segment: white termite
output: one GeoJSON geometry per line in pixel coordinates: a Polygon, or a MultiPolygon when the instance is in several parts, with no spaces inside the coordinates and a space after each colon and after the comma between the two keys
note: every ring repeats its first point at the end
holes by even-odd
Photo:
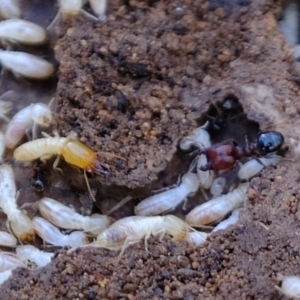
{"type": "Polygon", "coordinates": [[[12,107],[12,103],[8,101],[5,101],[1,100],[3,98],[10,94],[15,93],[12,91],[7,91],[7,92],[3,94],[0,96],[0,119],[2,119],[6,122],[9,122],[9,120],[6,115],[11,111],[12,107]]]}
{"type": "Polygon", "coordinates": [[[98,19],[94,16],[82,9],[83,5],[85,4],[85,0],[58,0],[59,8],[59,10],[57,14],[51,23],[48,27],[50,30],[59,19],[61,17],[65,20],[67,20],[75,17],[79,15],[79,14],[83,14],[89,18],[93,20],[98,21],[98,19]]]}
{"type": "Polygon", "coordinates": [[[168,215],[164,216],[153,216],[149,217],[141,216],[132,216],[121,219],[111,225],[110,227],[99,234],[95,242],[88,245],[106,248],[113,250],[122,250],[120,256],[128,246],[138,242],[144,238],[145,238],[145,246],[147,250],[147,241],[150,236],[160,236],[161,240],[165,234],[171,235],[176,240],[182,240],[185,238],[188,231],[195,231],[191,227],[182,220],[172,215],[168,215]]]}
{"type": "Polygon", "coordinates": [[[0,131],[0,163],[4,162],[3,161],[5,150],[5,140],[4,135],[2,131],[0,131]]]}
{"type": "Polygon", "coordinates": [[[218,196],[222,195],[223,192],[226,184],[226,179],[223,177],[217,177],[212,183],[210,187],[210,192],[213,197],[214,198],[218,196]]]}
{"type": "Polygon", "coordinates": [[[33,134],[33,140],[36,136],[36,129],[37,125],[41,126],[46,127],[50,126],[52,120],[52,116],[50,108],[46,104],[42,103],[33,103],[28,106],[20,110],[16,114],[11,120],[8,125],[5,134],[5,143],[6,147],[12,149],[16,147],[19,143],[25,134],[31,129],[33,134]]]}
{"type": "Polygon", "coordinates": [[[21,16],[21,10],[19,2],[19,0],[1,0],[0,3],[0,16],[5,19],[20,18],[21,16]]]}
{"type": "Polygon", "coordinates": [[[50,157],[53,155],[61,155],[64,147],[68,143],[68,138],[62,137],[50,137],[46,138],[42,138],[22,144],[22,145],[15,149],[14,153],[14,157],[17,161],[21,161],[25,162],[28,161],[32,161],[40,158],[42,159],[46,157],[50,157]]]}
{"type": "Polygon", "coordinates": [[[96,15],[100,21],[106,21],[106,16],[107,4],[107,0],[89,0],[90,5],[93,11],[96,15]]]}
{"type": "Polygon", "coordinates": [[[26,265],[13,254],[5,252],[6,253],[2,252],[1,254],[0,252],[0,272],[2,272],[8,270],[12,270],[18,267],[26,267],[26,265]]]}
{"type": "Polygon", "coordinates": [[[51,198],[42,198],[38,204],[39,210],[42,216],[56,226],[66,229],[73,229],[82,230],[90,232],[95,235],[97,235],[105,229],[111,224],[112,219],[106,215],[94,214],[91,216],[83,216],[76,212],[72,209],[51,198]]]}
{"type": "Polygon", "coordinates": [[[202,154],[198,156],[196,165],[198,178],[199,179],[201,188],[205,189],[209,189],[214,179],[215,175],[215,173],[214,172],[210,170],[204,171],[201,170],[200,167],[207,164],[207,158],[205,154],[202,154]]]}
{"type": "Polygon", "coordinates": [[[12,235],[11,234],[4,231],[0,231],[0,245],[3,246],[9,247],[13,247],[17,245],[17,239],[12,235]]]}
{"type": "Polygon", "coordinates": [[[51,244],[56,246],[60,246],[75,247],[81,246],[88,243],[87,237],[85,233],[80,231],[75,231],[67,235],[63,234],[59,229],[46,220],[42,218],[38,217],[34,217],[32,221],[35,229],[37,233],[46,243],[51,244]]]}
{"type": "Polygon", "coordinates": [[[27,265],[29,263],[27,262],[32,262],[38,267],[43,267],[50,263],[52,258],[55,254],[53,253],[42,251],[35,247],[31,245],[21,245],[16,248],[16,254],[19,259],[27,265]]]}
{"type": "Polygon", "coordinates": [[[189,196],[197,191],[199,187],[199,181],[197,175],[189,172],[182,176],[182,180],[178,187],[173,188],[168,190],[154,195],[142,201],[135,207],[134,211],[136,215],[146,216],[157,215],[171,210],[175,208],[189,196]]]}
{"type": "Polygon", "coordinates": [[[204,129],[206,128],[208,123],[206,122],[205,124],[193,130],[191,134],[187,136],[182,138],[179,145],[180,149],[185,151],[189,150],[192,146],[207,148],[207,147],[211,146],[210,136],[208,132],[204,129]]]}
{"type": "Polygon", "coordinates": [[[283,276],[282,274],[278,274],[277,278],[281,281],[281,287],[275,286],[275,288],[281,291],[285,296],[290,297],[294,299],[299,299],[300,297],[300,277],[298,276],[283,276]]]}
{"type": "Polygon", "coordinates": [[[238,175],[239,179],[244,180],[248,180],[257,175],[266,167],[272,165],[277,165],[283,157],[273,154],[268,156],[259,158],[260,159],[252,159],[243,164],[240,168],[238,172],[238,175]]]}
{"type": "Polygon", "coordinates": [[[7,271],[0,272],[0,285],[2,285],[5,281],[9,279],[12,274],[12,270],[5,270],[7,271]]]}
{"type": "Polygon", "coordinates": [[[17,76],[21,76],[30,79],[42,80],[50,77],[55,73],[55,68],[53,64],[41,58],[31,54],[24,52],[14,51],[0,50],[0,61],[3,67],[11,71],[17,76]]]}
{"type": "Polygon", "coordinates": [[[196,207],[186,216],[186,222],[190,225],[195,227],[200,226],[212,224],[218,222],[224,218],[224,217],[235,209],[243,204],[247,197],[246,194],[250,183],[239,184],[239,186],[231,192],[225,195],[215,198],[196,207]]]}
{"type": "Polygon", "coordinates": [[[202,244],[206,241],[209,234],[204,232],[194,231],[196,232],[188,232],[183,240],[184,241],[188,242],[190,244],[198,246],[202,244]]]}
{"type": "Polygon", "coordinates": [[[19,43],[27,45],[40,45],[46,43],[47,39],[46,31],[40,26],[32,22],[20,19],[9,19],[11,20],[0,21],[0,39],[9,41],[7,42],[19,43]]]}
{"type": "MultiPolygon", "coordinates": [[[[200,127],[195,129],[189,136],[183,138],[180,143],[180,148],[183,150],[188,150],[193,145],[203,149],[207,148],[211,146],[211,142],[209,133],[205,129],[207,128],[208,122],[200,127]]],[[[196,166],[197,173],[200,183],[201,189],[208,189],[211,185],[214,178],[214,172],[210,171],[211,170],[205,171],[200,170],[201,165],[206,165],[207,161],[206,155],[202,154],[197,156],[190,166],[190,171],[196,166]]]]}
{"type": "Polygon", "coordinates": [[[219,223],[212,231],[213,232],[219,231],[220,230],[224,230],[228,228],[229,226],[237,224],[237,222],[238,222],[241,209],[236,209],[232,212],[231,216],[224,220],[219,223]]]}
{"type": "Polygon", "coordinates": [[[14,174],[12,169],[10,165],[6,164],[2,164],[0,167],[0,207],[7,216],[8,221],[13,232],[19,239],[27,242],[35,240],[35,233],[32,222],[26,214],[17,207],[16,200],[16,190],[14,174]]]}

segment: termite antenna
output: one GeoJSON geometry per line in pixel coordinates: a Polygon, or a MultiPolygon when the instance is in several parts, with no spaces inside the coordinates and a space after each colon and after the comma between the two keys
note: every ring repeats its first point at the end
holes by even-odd
{"type": "Polygon", "coordinates": [[[96,202],[96,200],[90,186],[88,178],[85,169],[84,172],[84,176],[88,190],[90,194],[90,195],[94,202],[96,202]]]}
{"type": "Polygon", "coordinates": [[[128,196],[124,198],[111,208],[106,214],[107,215],[109,215],[118,209],[122,206],[125,205],[125,204],[133,199],[131,196],[128,196]]]}
{"type": "Polygon", "coordinates": [[[98,156],[99,155],[103,155],[108,157],[117,158],[118,158],[124,161],[127,161],[127,159],[121,156],[116,155],[111,153],[99,151],[97,151],[98,156]]]}

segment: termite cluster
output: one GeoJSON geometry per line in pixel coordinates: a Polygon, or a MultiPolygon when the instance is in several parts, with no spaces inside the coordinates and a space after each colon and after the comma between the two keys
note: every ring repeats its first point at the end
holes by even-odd
{"type": "MultiPolygon", "coordinates": [[[[50,262],[54,254],[42,251],[31,245],[21,245],[25,243],[34,243],[37,234],[45,243],[60,247],[69,247],[72,251],[79,247],[100,247],[120,251],[120,255],[131,245],[144,239],[146,250],[149,236],[157,236],[161,241],[166,234],[178,241],[183,241],[198,246],[205,242],[210,233],[206,230],[199,231],[194,228],[214,227],[211,231],[215,232],[237,223],[241,210],[247,199],[249,180],[260,173],[264,167],[278,164],[282,157],[277,153],[284,141],[283,136],[277,131],[260,132],[255,141],[246,141],[246,145],[242,146],[234,140],[229,139],[213,144],[210,136],[218,134],[226,127],[227,121],[241,110],[240,105],[235,101],[227,99],[218,106],[220,113],[215,117],[207,116],[206,122],[180,141],[178,146],[181,152],[197,154],[188,170],[181,176],[179,184],[175,187],[156,193],[140,202],[134,209],[135,215],[116,220],[107,215],[95,214],[84,216],[56,200],[46,197],[39,200],[37,204],[40,216],[35,216],[31,220],[17,204],[18,195],[12,167],[4,162],[0,167],[0,207],[7,216],[7,227],[9,232],[0,232],[0,245],[16,249],[14,253],[0,253],[0,283],[11,275],[11,270],[18,267],[41,267],[50,262]],[[186,211],[187,198],[201,191],[207,201],[186,211]],[[227,181],[228,173],[238,167],[236,182],[229,187],[227,181]],[[180,218],[175,215],[166,214],[183,204],[184,218],[180,218]]],[[[94,200],[94,195],[90,188],[86,172],[105,175],[110,172],[109,167],[99,161],[97,153],[80,142],[74,136],[64,137],[59,136],[38,138],[38,126],[49,127],[52,121],[51,104],[33,103],[19,111],[9,120],[7,116],[11,108],[10,102],[0,101],[0,118],[7,123],[5,131],[0,133],[0,157],[2,161],[5,149],[11,150],[16,161],[29,162],[39,159],[44,160],[54,155],[58,156],[54,166],[55,168],[61,156],[66,162],[83,170],[89,192],[94,200]],[[20,145],[26,134],[29,141],[20,145]]],[[[36,24],[20,19],[21,13],[17,0],[0,2],[0,15],[8,20],[0,22],[0,39],[11,44],[16,42],[27,45],[39,45],[47,42],[47,31],[36,24]]],[[[54,64],[33,55],[23,52],[0,50],[0,61],[3,66],[18,76],[30,79],[41,80],[48,78],[54,74],[55,70],[54,64]]],[[[85,4],[83,0],[58,0],[59,12],[49,27],[50,29],[61,16],[65,19],[82,13],[95,20],[105,21],[106,1],[100,0],[90,0],[89,3],[97,18],[81,8],[85,4]]],[[[38,187],[43,189],[43,183],[39,182],[38,187]]]]}

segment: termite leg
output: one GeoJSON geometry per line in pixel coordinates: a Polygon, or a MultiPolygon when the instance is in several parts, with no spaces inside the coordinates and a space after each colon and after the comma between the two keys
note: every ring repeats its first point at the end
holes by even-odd
{"type": "Polygon", "coordinates": [[[133,199],[131,196],[128,196],[124,198],[111,208],[106,214],[107,215],[109,215],[118,209],[122,206],[126,204],[128,202],[133,199]]]}
{"type": "Polygon", "coordinates": [[[182,208],[184,212],[185,210],[186,212],[187,201],[188,203],[188,198],[187,196],[184,200],[182,208]]]}
{"type": "Polygon", "coordinates": [[[61,15],[60,11],[59,10],[55,17],[49,25],[48,24],[47,30],[51,30],[52,28],[56,23],[59,19],[61,15]]]}
{"type": "Polygon", "coordinates": [[[85,169],[84,171],[84,176],[88,190],[90,194],[90,195],[94,202],[96,202],[96,200],[91,189],[88,179],[85,169]]]}
{"type": "Polygon", "coordinates": [[[92,19],[93,20],[98,22],[100,20],[98,18],[84,10],[84,9],[79,10],[81,11],[81,13],[87,17],[92,19]]]}
{"type": "Polygon", "coordinates": [[[57,167],[60,161],[60,155],[58,155],[55,160],[53,164],[53,169],[59,169],[57,167]]]}
{"type": "Polygon", "coordinates": [[[36,122],[34,122],[32,128],[32,140],[35,140],[37,136],[37,126],[36,122]]]}
{"type": "Polygon", "coordinates": [[[145,250],[148,252],[149,252],[148,247],[148,239],[150,238],[150,234],[147,234],[144,239],[145,250]]]}

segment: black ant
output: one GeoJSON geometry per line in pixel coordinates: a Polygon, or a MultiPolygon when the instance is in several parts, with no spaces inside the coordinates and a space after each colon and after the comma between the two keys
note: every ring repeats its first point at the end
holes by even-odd
{"type": "Polygon", "coordinates": [[[43,192],[45,188],[45,185],[41,178],[42,178],[42,174],[44,173],[43,169],[40,167],[38,166],[34,168],[34,173],[32,186],[35,190],[37,192],[43,192]]]}
{"type": "Polygon", "coordinates": [[[269,153],[274,152],[280,149],[284,142],[284,138],[282,134],[276,131],[269,131],[267,132],[263,132],[258,135],[255,142],[249,144],[247,143],[246,147],[239,146],[237,142],[233,140],[227,140],[220,143],[215,144],[203,150],[200,150],[199,154],[205,154],[207,159],[207,164],[200,167],[200,170],[205,171],[212,170],[217,171],[221,170],[232,169],[236,164],[236,162],[244,157],[257,156],[263,156],[269,153]]]}
{"type": "Polygon", "coordinates": [[[213,104],[213,106],[212,110],[217,112],[212,113],[215,116],[206,115],[209,120],[209,124],[206,130],[212,135],[215,135],[220,133],[227,125],[227,121],[236,115],[237,115],[243,112],[243,111],[242,107],[238,101],[238,99],[233,95],[228,95],[224,100],[222,103],[213,104]]]}

